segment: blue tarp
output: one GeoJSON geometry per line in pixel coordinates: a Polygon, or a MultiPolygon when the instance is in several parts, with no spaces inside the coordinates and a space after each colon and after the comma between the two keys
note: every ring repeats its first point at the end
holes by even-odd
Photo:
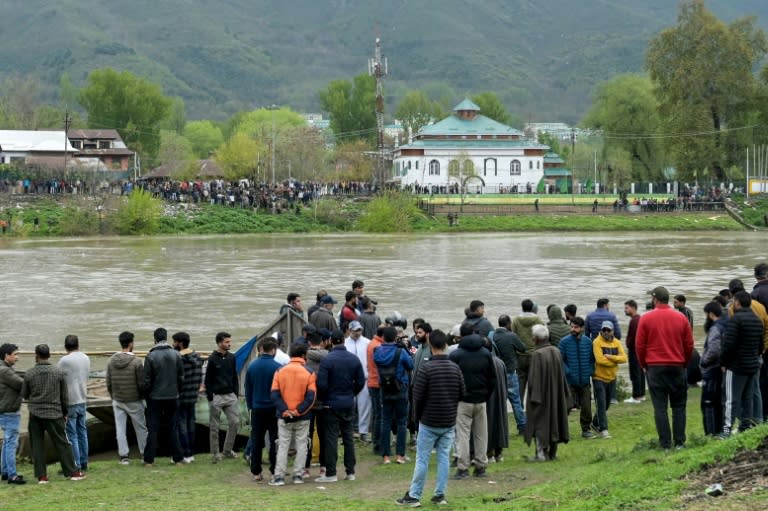
{"type": "Polygon", "coordinates": [[[243,345],[235,352],[236,361],[236,365],[238,373],[240,372],[247,361],[249,357],[255,346],[258,336],[254,336],[243,345]]]}

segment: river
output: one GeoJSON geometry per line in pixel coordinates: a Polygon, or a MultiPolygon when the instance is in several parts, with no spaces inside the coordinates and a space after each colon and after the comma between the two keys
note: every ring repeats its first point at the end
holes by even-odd
{"type": "MultiPolygon", "coordinates": [[[[741,278],[749,290],[753,286],[752,267],[767,257],[765,233],[740,232],[664,233],[523,233],[418,235],[306,234],[96,238],[28,240],[0,239],[0,261],[4,274],[0,307],[0,342],[14,342],[23,350],[32,350],[37,343],[48,342],[53,350],[63,350],[63,337],[71,333],[79,335],[82,350],[118,350],[117,335],[125,329],[136,333],[136,350],[149,349],[155,327],[189,331],[195,349],[206,352],[214,348],[214,335],[220,330],[231,332],[235,349],[261,329],[276,315],[288,292],[299,292],[308,308],[318,289],[324,288],[340,302],[354,279],[364,279],[366,294],[376,300],[381,318],[397,310],[409,318],[424,317],[436,328],[449,329],[463,318],[463,310],[473,298],[485,301],[486,315],[494,324],[501,313],[517,315],[523,298],[534,299],[543,318],[547,304],[576,303],[580,316],[594,310],[597,298],[608,297],[624,328],[623,301],[634,298],[643,310],[648,289],[665,284],[671,294],[684,293],[695,316],[695,338],[702,341],[703,305],[733,278],[741,278]]],[[[18,364],[27,368],[31,360],[18,364]]]]}

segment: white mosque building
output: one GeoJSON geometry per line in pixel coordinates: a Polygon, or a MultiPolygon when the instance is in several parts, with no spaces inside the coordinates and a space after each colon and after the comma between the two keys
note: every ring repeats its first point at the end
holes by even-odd
{"type": "Polygon", "coordinates": [[[470,100],[466,99],[455,107],[452,115],[434,124],[423,127],[410,142],[395,148],[393,156],[394,173],[402,188],[426,187],[435,191],[446,190],[464,180],[468,191],[481,191],[486,193],[535,191],[545,175],[544,158],[550,147],[525,138],[523,132],[479,114],[480,108],[470,100]]]}

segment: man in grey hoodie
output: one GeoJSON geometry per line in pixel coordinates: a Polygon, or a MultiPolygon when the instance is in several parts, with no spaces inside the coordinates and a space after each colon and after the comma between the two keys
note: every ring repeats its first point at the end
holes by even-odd
{"type": "Polygon", "coordinates": [[[112,400],[112,404],[116,428],[116,434],[120,464],[129,465],[129,446],[126,434],[127,419],[130,418],[136,434],[140,454],[143,458],[147,437],[147,430],[145,416],[145,407],[142,399],[143,389],[143,363],[133,352],[134,336],[132,332],[125,331],[118,336],[121,350],[110,357],[107,368],[106,378],[107,388],[112,400]]]}
{"type": "Polygon", "coordinates": [[[550,335],[549,343],[558,348],[560,340],[565,337],[571,334],[569,325],[568,325],[563,317],[563,313],[559,306],[552,304],[547,307],[547,313],[549,320],[547,325],[550,335]]]}

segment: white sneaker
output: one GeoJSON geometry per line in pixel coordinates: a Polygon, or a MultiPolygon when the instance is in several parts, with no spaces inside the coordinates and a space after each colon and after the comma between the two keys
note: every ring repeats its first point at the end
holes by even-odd
{"type": "Polygon", "coordinates": [[[193,462],[194,461],[194,457],[184,457],[182,460],[183,463],[185,464],[189,464],[193,462]]]}
{"type": "Polygon", "coordinates": [[[630,397],[630,398],[624,400],[623,402],[625,403],[638,404],[643,402],[643,400],[641,399],[635,399],[634,397],[630,397]]]}
{"type": "Polygon", "coordinates": [[[329,476],[324,475],[314,479],[314,481],[320,483],[324,483],[337,482],[338,480],[337,475],[329,476]]]}
{"type": "Polygon", "coordinates": [[[600,434],[601,438],[606,439],[612,438],[608,430],[602,430],[600,434]]]}

